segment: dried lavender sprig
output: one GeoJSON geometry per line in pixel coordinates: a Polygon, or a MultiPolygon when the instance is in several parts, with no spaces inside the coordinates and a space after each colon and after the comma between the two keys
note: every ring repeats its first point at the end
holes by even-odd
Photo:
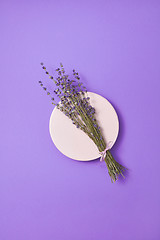
{"type": "MultiPolygon", "coordinates": [[[[74,85],[75,81],[73,80],[68,79],[68,75],[65,75],[65,72],[62,64],[60,64],[61,68],[55,69],[57,70],[59,76],[56,78],[56,82],[53,78],[53,76],[50,76],[48,71],[45,73],[49,75],[49,78],[53,79],[55,83],[58,88],[54,91],[57,95],[61,99],[62,105],[60,110],[64,109],[65,112],[67,112],[67,116],[74,122],[80,126],[80,129],[84,131],[94,142],[97,146],[100,151],[102,151],[106,148],[106,144],[103,138],[103,136],[98,125],[95,117],[95,113],[94,108],[92,108],[89,104],[89,98],[84,98],[85,93],[87,93],[87,91],[84,85],[82,90],[82,86],[83,84],[79,82],[79,76],[77,72],[73,71],[76,79],[78,80],[78,85],[74,85]],[[70,111],[72,111],[73,104],[76,110],[76,115],[70,115],[70,111]],[[62,97],[66,97],[66,102],[62,102],[62,97]],[[68,109],[67,104],[69,104],[69,108],[68,109]]],[[[108,172],[111,178],[111,181],[114,182],[117,180],[119,175],[121,175],[124,177],[123,173],[121,172],[127,169],[120,164],[116,162],[109,150],[107,150],[105,160],[108,170],[108,172]]],[[[41,67],[45,70],[46,70],[45,66],[41,67]]]]}

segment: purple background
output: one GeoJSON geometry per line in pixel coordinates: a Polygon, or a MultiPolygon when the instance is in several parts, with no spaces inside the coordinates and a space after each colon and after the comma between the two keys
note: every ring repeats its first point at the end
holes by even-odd
{"type": "Polygon", "coordinates": [[[0,49],[1,82],[0,87],[0,107],[2,111],[0,117],[0,219],[0,240],[54,240],[107,240],[121,239],[126,240],[160,240],[160,190],[159,186],[160,158],[159,150],[160,122],[159,94],[160,90],[160,1],[91,1],[87,0],[73,1],[1,1],[0,6],[1,43],[0,49]],[[52,143],[49,132],[49,120],[53,107],[49,98],[39,86],[38,81],[47,78],[39,65],[42,60],[51,72],[62,62],[69,74],[74,67],[80,74],[81,79],[86,85],[89,91],[93,91],[107,98],[114,106],[118,114],[120,122],[120,133],[112,152],[117,160],[130,169],[125,181],[121,180],[115,184],[111,183],[105,164],[98,160],[85,163],[71,160],[60,153],[52,143]]]}

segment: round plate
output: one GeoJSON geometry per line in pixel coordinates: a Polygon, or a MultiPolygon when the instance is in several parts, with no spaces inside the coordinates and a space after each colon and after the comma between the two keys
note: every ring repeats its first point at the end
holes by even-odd
{"type": "MultiPolygon", "coordinates": [[[[97,147],[91,139],[81,130],[76,127],[68,117],[55,107],[53,110],[50,118],[49,127],[50,134],[53,142],[60,152],[61,152],[68,157],[75,160],[84,161],[94,160],[100,157],[100,155],[97,147]]],[[[119,124],[118,117],[115,110],[109,101],[103,97],[97,94],[92,92],[88,92],[88,96],[90,97],[90,101],[91,105],[95,108],[96,113],[95,114],[97,121],[100,127],[105,141],[108,143],[111,141],[113,146],[117,138],[119,129],[119,124]]]]}

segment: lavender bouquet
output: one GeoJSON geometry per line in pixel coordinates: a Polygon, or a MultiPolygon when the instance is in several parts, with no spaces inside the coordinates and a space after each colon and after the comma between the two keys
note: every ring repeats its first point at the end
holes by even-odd
{"type": "Polygon", "coordinates": [[[111,178],[111,181],[114,182],[118,180],[118,176],[120,175],[124,176],[122,172],[127,169],[117,162],[115,160],[112,155],[110,151],[110,146],[107,146],[102,135],[100,127],[97,122],[95,114],[95,110],[90,103],[90,99],[87,94],[87,90],[84,86],[80,80],[79,74],[73,68],[73,75],[71,80],[69,77],[69,75],[65,74],[65,70],[61,62],[60,67],[56,69],[57,74],[55,77],[51,76],[42,62],[42,68],[49,77],[55,84],[56,88],[52,93],[47,90],[46,86],[40,80],[39,82],[40,86],[47,92],[47,95],[51,96],[52,104],[56,107],[68,117],[76,127],[80,129],[87,134],[90,139],[95,143],[101,155],[100,161],[105,161],[108,169],[108,172],[111,178]],[[60,99],[60,101],[56,101],[56,99],[60,99]]]}

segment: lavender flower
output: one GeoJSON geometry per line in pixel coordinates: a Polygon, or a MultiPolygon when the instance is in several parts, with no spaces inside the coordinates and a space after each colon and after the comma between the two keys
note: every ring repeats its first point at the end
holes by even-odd
{"type": "MultiPolygon", "coordinates": [[[[69,118],[70,118],[73,124],[78,128],[86,133],[90,137],[97,147],[100,152],[104,151],[106,148],[106,144],[102,135],[100,127],[97,122],[95,114],[96,114],[95,108],[91,106],[89,97],[87,94],[87,90],[86,88],[80,80],[79,74],[73,68],[73,75],[74,79],[69,79],[69,75],[65,74],[65,71],[62,63],[60,63],[60,67],[56,69],[57,76],[54,77],[50,75],[43,63],[41,62],[42,68],[49,77],[55,84],[56,87],[52,93],[48,91],[46,87],[45,88],[42,82],[43,81],[39,81],[40,86],[47,92],[47,95],[54,95],[54,97],[51,96],[52,104],[54,105],[69,118]],[[60,104],[56,99],[60,98],[60,104]]],[[[105,160],[108,170],[112,182],[117,180],[119,175],[124,176],[122,172],[126,168],[116,162],[109,150],[106,150],[105,160]]]]}

